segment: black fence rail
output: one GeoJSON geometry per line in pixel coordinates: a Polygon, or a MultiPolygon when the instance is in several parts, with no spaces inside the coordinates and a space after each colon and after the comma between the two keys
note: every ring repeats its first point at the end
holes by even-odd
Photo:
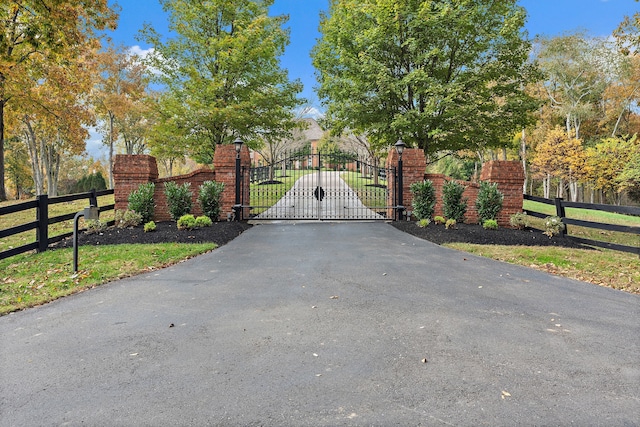
{"type": "Polygon", "coordinates": [[[49,206],[56,204],[79,200],[88,199],[90,206],[95,206],[99,208],[100,212],[109,211],[115,208],[114,204],[106,205],[102,207],[98,206],[98,197],[113,194],[114,189],[98,191],[94,190],[86,193],[81,193],[50,198],[46,195],[39,196],[34,200],[0,208],[0,217],[10,214],[32,209],[35,209],[36,215],[36,220],[6,229],[0,229],[0,239],[32,230],[36,230],[36,241],[31,243],[0,252],[0,260],[16,255],[33,250],[39,252],[43,252],[47,250],[49,245],[60,241],[72,235],[74,232],[68,232],[49,238],[49,225],[74,219],[76,212],[65,214],[49,218],[49,206]]]}
{"type": "MultiPolygon", "coordinates": [[[[637,216],[640,223],[640,208],[627,206],[582,203],[565,201],[561,198],[551,199],[542,198],[528,195],[524,195],[524,199],[555,206],[556,210],[556,216],[560,217],[565,226],[570,225],[616,232],[630,233],[638,235],[638,246],[630,246],[614,243],[582,238],[575,236],[567,236],[567,227],[563,230],[563,234],[575,241],[582,244],[610,249],[625,252],[632,253],[640,255],[640,226],[631,226],[602,223],[575,219],[566,217],[566,208],[576,208],[601,211],[626,215],[637,216]]],[[[528,215],[538,218],[547,218],[549,215],[534,211],[526,210],[528,215]]]]}

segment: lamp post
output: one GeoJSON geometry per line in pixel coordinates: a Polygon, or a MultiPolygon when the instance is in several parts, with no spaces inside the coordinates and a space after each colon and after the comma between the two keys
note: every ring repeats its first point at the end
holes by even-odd
{"type": "Polygon", "coordinates": [[[394,146],[398,154],[398,178],[397,182],[398,186],[398,195],[397,216],[397,220],[401,220],[403,216],[404,212],[403,199],[403,164],[402,155],[406,145],[401,139],[396,142],[394,146]]]}
{"type": "Polygon", "coordinates": [[[77,213],[74,217],[73,240],[73,270],[76,274],[78,270],[78,226],[79,218],[83,217],[87,220],[99,220],[100,209],[93,205],[77,213]]]}
{"type": "Polygon", "coordinates": [[[235,149],[236,153],[235,170],[236,179],[235,184],[235,204],[233,208],[235,220],[238,221],[240,220],[241,212],[241,178],[240,171],[241,161],[240,154],[243,142],[239,137],[234,142],[235,149]]]}

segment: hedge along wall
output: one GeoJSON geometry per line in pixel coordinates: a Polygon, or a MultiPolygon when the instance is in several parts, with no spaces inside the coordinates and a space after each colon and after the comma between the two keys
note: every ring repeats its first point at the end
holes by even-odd
{"type": "MultiPolygon", "coordinates": [[[[498,216],[497,220],[500,226],[505,227],[510,226],[510,215],[522,211],[523,201],[523,195],[522,190],[524,182],[524,172],[520,161],[490,161],[483,164],[480,181],[487,181],[498,184],[498,188],[504,195],[503,207],[498,216]]],[[[466,187],[462,197],[467,198],[467,211],[465,218],[465,223],[478,223],[478,215],[475,203],[479,190],[479,184],[474,182],[454,180],[466,187]]],[[[444,216],[442,198],[442,188],[445,182],[452,179],[440,174],[425,174],[423,178],[433,181],[436,192],[436,203],[434,215],[444,216]]]]}
{"type": "MultiPolygon", "coordinates": [[[[142,184],[151,182],[155,184],[154,200],[156,205],[155,210],[154,221],[166,221],[171,220],[164,192],[164,183],[172,181],[179,185],[190,182],[193,195],[192,213],[197,216],[202,214],[197,198],[200,185],[207,181],[223,182],[225,186],[221,202],[222,207],[221,214],[218,220],[226,220],[228,215],[232,214],[235,201],[235,164],[236,154],[234,145],[219,145],[214,155],[213,170],[207,167],[195,171],[189,174],[159,179],[156,159],[148,155],[116,155],[113,172],[115,185],[114,192],[116,210],[127,210],[129,194],[134,191],[142,184]]],[[[244,145],[241,151],[241,165],[247,166],[251,164],[248,148],[244,145]]],[[[243,184],[244,191],[249,192],[249,184],[248,173],[245,177],[243,184]]]]}

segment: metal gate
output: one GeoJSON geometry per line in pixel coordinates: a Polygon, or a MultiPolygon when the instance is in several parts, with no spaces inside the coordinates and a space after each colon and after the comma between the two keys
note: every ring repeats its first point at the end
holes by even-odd
{"type": "Polygon", "coordinates": [[[251,219],[272,220],[299,220],[303,219],[326,220],[377,220],[394,219],[395,193],[387,184],[389,177],[397,172],[395,168],[388,169],[367,163],[352,155],[329,153],[298,153],[266,166],[243,169],[242,174],[248,173],[250,182],[249,194],[243,194],[242,203],[244,212],[248,212],[251,219]]]}

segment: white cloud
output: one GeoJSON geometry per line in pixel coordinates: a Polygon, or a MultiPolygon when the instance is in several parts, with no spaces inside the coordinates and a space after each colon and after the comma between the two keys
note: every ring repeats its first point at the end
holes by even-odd
{"type": "Polygon", "coordinates": [[[142,49],[140,46],[136,45],[131,47],[130,47],[128,51],[130,55],[135,56],[137,56],[144,60],[148,56],[153,54],[155,50],[153,47],[152,47],[148,49],[142,49]]]}

